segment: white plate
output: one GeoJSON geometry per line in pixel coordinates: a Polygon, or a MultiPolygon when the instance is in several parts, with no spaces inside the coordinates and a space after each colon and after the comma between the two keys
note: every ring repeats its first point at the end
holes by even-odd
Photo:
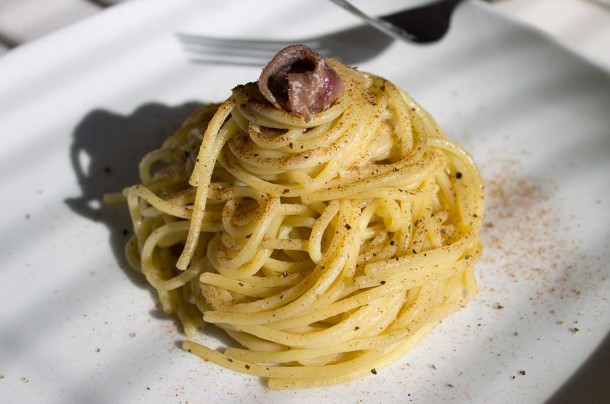
{"type": "MultiPolygon", "coordinates": [[[[609,269],[610,177],[610,76],[539,35],[500,18],[480,3],[467,3],[458,9],[450,35],[438,44],[424,47],[395,42],[378,57],[359,63],[360,68],[392,79],[430,110],[450,135],[466,146],[480,164],[487,186],[486,251],[477,271],[481,291],[468,306],[444,322],[423,343],[397,363],[373,376],[341,386],[301,391],[269,392],[257,379],[221,369],[177,348],[183,337],[172,320],[159,314],[152,295],[139,278],[124,267],[121,256],[125,211],[100,208],[100,195],[133,182],[139,157],[182,119],[193,103],[223,100],[234,85],[256,79],[260,68],[191,63],[175,36],[178,31],[223,37],[285,39],[322,35],[359,24],[356,19],[326,1],[292,3],[268,1],[214,2],[153,0],[127,3],[8,54],[0,60],[0,172],[2,188],[2,214],[0,224],[0,402],[267,402],[435,402],[539,402],[553,395],[600,343],[610,328],[609,269]]],[[[401,6],[387,2],[375,5],[380,12],[401,6]]]]}

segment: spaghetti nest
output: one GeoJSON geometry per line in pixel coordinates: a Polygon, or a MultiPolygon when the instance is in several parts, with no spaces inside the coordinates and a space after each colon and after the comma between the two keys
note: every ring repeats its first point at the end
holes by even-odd
{"type": "Polygon", "coordinates": [[[397,359],[477,289],[472,268],[482,249],[477,235],[483,218],[483,189],[478,171],[469,154],[446,138],[431,116],[406,94],[385,79],[357,71],[332,60],[326,60],[340,76],[346,88],[330,107],[309,119],[277,109],[265,102],[254,83],[236,87],[227,101],[197,111],[160,148],[148,154],[139,165],[142,183],[124,190],[133,221],[134,236],[127,245],[127,257],[157,291],[164,312],[179,316],[187,336],[193,338],[205,322],[224,329],[238,344],[221,352],[188,340],[183,347],[207,360],[237,371],[267,377],[270,388],[298,388],[340,383],[368,374],[397,359]]]}

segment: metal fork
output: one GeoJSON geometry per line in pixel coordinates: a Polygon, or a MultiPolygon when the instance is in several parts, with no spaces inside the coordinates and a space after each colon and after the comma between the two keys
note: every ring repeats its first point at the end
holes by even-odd
{"type": "Polygon", "coordinates": [[[389,15],[376,18],[370,16],[360,10],[345,0],[329,0],[360,18],[367,23],[385,33],[398,39],[420,43],[429,43],[437,41],[444,37],[449,28],[451,17],[454,10],[463,0],[439,0],[417,7],[409,9],[389,15]]]}
{"type": "Polygon", "coordinates": [[[234,39],[186,34],[177,34],[186,51],[196,56],[190,59],[195,63],[263,66],[282,48],[292,44],[298,43],[311,47],[324,56],[331,56],[349,65],[355,65],[371,59],[384,51],[396,38],[413,42],[427,42],[440,39],[447,30],[449,17],[453,9],[461,0],[442,0],[423,6],[377,18],[370,17],[344,0],[330,0],[363,19],[368,25],[361,26],[320,36],[307,38],[297,38],[285,41],[258,39],[234,39]],[[431,40],[429,34],[421,34],[421,28],[437,32],[431,40]],[[407,20],[411,27],[411,32],[407,31],[408,27],[399,28],[396,24],[402,24],[407,20]]]}
{"type": "Polygon", "coordinates": [[[355,65],[374,58],[385,50],[393,42],[393,38],[368,25],[364,25],[324,35],[306,38],[297,38],[284,41],[280,40],[225,38],[188,34],[177,34],[186,51],[192,55],[190,60],[195,63],[214,64],[224,64],[262,67],[281,49],[289,45],[297,43],[311,47],[324,56],[331,56],[349,65],[355,65]]]}

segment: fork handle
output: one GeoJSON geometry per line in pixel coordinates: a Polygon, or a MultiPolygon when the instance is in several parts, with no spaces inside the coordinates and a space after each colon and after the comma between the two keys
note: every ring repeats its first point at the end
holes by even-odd
{"type": "Polygon", "coordinates": [[[345,0],[330,0],[330,1],[363,20],[374,27],[391,36],[398,39],[405,40],[405,39],[410,41],[414,39],[414,36],[390,23],[371,17],[347,1],[345,0]]]}

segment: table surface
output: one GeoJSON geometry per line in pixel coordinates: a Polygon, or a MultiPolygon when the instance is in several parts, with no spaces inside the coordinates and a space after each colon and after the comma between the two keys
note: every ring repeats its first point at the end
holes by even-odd
{"type": "MultiPolygon", "coordinates": [[[[610,72],[610,0],[495,0],[490,3],[500,13],[523,24],[534,27],[586,59],[610,72]]],[[[103,12],[105,8],[118,6],[122,3],[139,0],[0,0],[0,59],[15,49],[61,28],[103,12]]],[[[578,373],[572,377],[549,402],[596,402],[596,398],[610,396],[610,387],[607,382],[610,378],[610,334],[600,347],[578,373]],[[591,398],[595,401],[588,401],[587,397],[591,398]]]]}

